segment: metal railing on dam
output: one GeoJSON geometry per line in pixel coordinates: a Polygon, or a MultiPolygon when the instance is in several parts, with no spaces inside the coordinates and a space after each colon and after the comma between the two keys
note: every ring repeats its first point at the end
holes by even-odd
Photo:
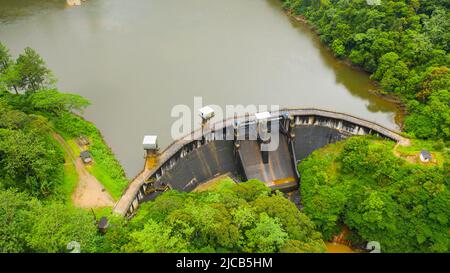
{"type": "MultiPolygon", "coordinates": [[[[233,141],[221,140],[214,140],[210,134],[218,135],[222,134],[222,139],[229,139],[229,128],[235,128],[237,122],[244,126],[256,121],[255,116],[242,116],[224,120],[219,126],[214,127],[214,131],[203,135],[203,130],[200,128],[175,141],[159,154],[158,163],[153,168],[146,168],[131,181],[114,207],[112,212],[124,216],[131,216],[141,203],[146,200],[147,187],[149,187],[148,181],[153,181],[161,184],[158,186],[167,186],[181,190],[190,191],[194,185],[207,181],[208,175],[210,179],[221,174],[239,169],[239,161],[245,159],[245,155],[233,157],[233,152],[225,142],[233,143],[233,141]],[[200,170],[200,175],[194,173],[188,165],[181,165],[183,160],[198,161],[204,170],[200,170]],[[178,182],[179,185],[172,185],[170,179],[175,179],[172,174],[183,174],[183,167],[185,172],[190,172],[185,179],[195,178],[194,179],[178,182]],[[231,162],[233,160],[237,163],[233,166],[231,162]],[[223,155],[223,160],[219,159],[223,155]],[[202,179],[197,179],[198,175],[202,179]]],[[[373,122],[342,113],[317,109],[302,109],[290,108],[271,113],[272,120],[277,120],[281,122],[288,119],[294,122],[294,138],[280,138],[289,140],[288,146],[291,158],[282,161],[294,164],[304,158],[314,150],[328,144],[352,135],[363,135],[368,134],[377,135],[401,143],[407,143],[408,139],[404,137],[398,132],[373,122]]],[[[245,166],[245,161],[240,163],[245,166]]]]}

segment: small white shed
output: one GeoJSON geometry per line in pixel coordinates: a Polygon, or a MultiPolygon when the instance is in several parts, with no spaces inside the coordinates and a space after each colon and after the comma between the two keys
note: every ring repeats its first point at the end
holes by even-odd
{"type": "Polygon", "coordinates": [[[205,120],[211,119],[215,114],[214,109],[209,106],[205,106],[205,107],[199,109],[200,117],[205,120]]]}
{"type": "Polygon", "coordinates": [[[156,150],[158,147],[157,140],[157,136],[153,135],[145,135],[143,141],[143,148],[146,150],[156,150]]]}

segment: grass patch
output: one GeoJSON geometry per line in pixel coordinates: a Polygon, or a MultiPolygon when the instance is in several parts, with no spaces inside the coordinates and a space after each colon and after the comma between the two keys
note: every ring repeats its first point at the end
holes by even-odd
{"type": "Polygon", "coordinates": [[[215,191],[221,189],[230,185],[235,184],[234,180],[227,176],[221,176],[219,177],[211,180],[207,182],[201,184],[194,189],[193,192],[215,191]]]}
{"type": "Polygon", "coordinates": [[[68,139],[65,137],[64,137],[69,146],[76,157],[78,157],[80,155],[81,151],[80,147],[77,145],[74,139],[68,139]]]}
{"type": "MultiPolygon", "coordinates": [[[[339,164],[338,160],[336,160],[343,148],[345,143],[344,141],[339,141],[334,143],[326,145],[326,146],[319,149],[313,152],[311,156],[315,157],[322,162],[323,162],[324,166],[327,166],[327,173],[332,177],[336,176],[339,168],[339,164]]],[[[298,168],[300,165],[299,163],[298,168]]]]}
{"type": "Polygon", "coordinates": [[[445,160],[445,156],[444,154],[446,149],[444,144],[438,141],[423,140],[415,139],[411,139],[411,146],[398,146],[396,150],[401,158],[408,159],[407,162],[419,164],[425,166],[434,166],[443,167],[445,160]],[[432,157],[432,161],[429,163],[422,163],[419,158],[419,153],[420,155],[421,150],[427,150],[431,153],[432,157]]]}
{"type": "Polygon", "coordinates": [[[67,154],[65,150],[61,146],[61,151],[63,152],[64,156],[63,175],[62,183],[58,185],[57,192],[58,192],[57,196],[57,200],[64,200],[68,205],[72,206],[72,195],[76,188],[79,179],[77,171],[75,166],[72,161],[71,157],[67,154]]]}
{"type": "Polygon", "coordinates": [[[110,207],[106,207],[102,208],[94,208],[90,210],[94,212],[97,221],[99,221],[101,217],[106,216],[104,217],[108,217],[111,216],[112,212],[112,208],[110,207]]]}
{"type": "Polygon", "coordinates": [[[103,169],[101,165],[95,162],[92,165],[87,167],[87,170],[100,181],[105,188],[111,195],[114,199],[116,201],[119,199],[124,189],[124,184],[126,187],[127,180],[121,181],[119,181],[109,175],[108,170],[103,169]],[[125,183],[120,183],[120,182],[124,182],[125,183]]]}
{"type": "Polygon", "coordinates": [[[78,180],[78,174],[75,167],[70,158],[67,154],[65,157],[66,162],[64,165],[64,176],[63,183],[61,186],[61,192],[66,200],[70,202],[70,204],[72,194],[74,191],[76,187],[78,180]]]}

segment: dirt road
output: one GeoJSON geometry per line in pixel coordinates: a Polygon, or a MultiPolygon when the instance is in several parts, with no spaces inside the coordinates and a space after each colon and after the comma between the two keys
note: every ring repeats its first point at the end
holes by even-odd
{"type": "Polygon", "coordinates": [[[99,181],[92,175],[88,171],[82,161],[81,158],[73,153],[70,147],[64,139],[58,134],[54,133],[53,136],[61,145],[66,152],[68,154],[74,165],[78,174],[78,182],[75,190],[72,195],[72,199],[74,206],[82,208],[88,208],[111,207],[115,204],[114,200],[111,196],[103,187],[99,181]]]}

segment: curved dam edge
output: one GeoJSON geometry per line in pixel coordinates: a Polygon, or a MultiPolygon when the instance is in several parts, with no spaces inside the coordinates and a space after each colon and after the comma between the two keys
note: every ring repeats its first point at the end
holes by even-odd
{"type": "MultiPolygon", "coordinates": [[[[291,168],[295,168],[295,164],[304,158],[312,151],[325,145],[353,135],[364,135],[369,134],[376,135],[393,140],[403,145],[409,144],[409,139],[403,136],[397,131],[367,120],[343,113],[311,108],[304,109],[298,108],[286,108],[279,111],[271,113],[271,119],[283,122],[287,117],[292,118],[295,135],[293,139],[287,137],[290,156],[291,168]]],[[[141,203],[146,201],[146,183],[149,179],[160,180],[165,174],[170,177],[170,171],[178,164],[179,160],[187,160],[189,154],[194,151],[198,153],[197,149],[219,140],[207,140],[211,133],[203,135],[203,131],[200,127],[184,137],[174,141],[159,154],[156,166],[150,169],[145,167],[128,185],[118,202],[114,206],[113,213],[125,216],[131,216],[141,203]],[[201,140],[205,140],[203,145],[201,140]]],[[[227,128],[234,127],[236,120],[241,124],[256,122],[255,116],[242,116],[224,120],[219,127],[215,127],[213,134],[225,132],[227,128]]],[[[223,171],[229,171],[235,169],[239,169],[239,165],[246,165],[241,160],[242,156],[237,156],[236,165],[223,171]]],[[[206,165],[208,174],[213,178],[218,174],[213,172],[206,165]]],[[[175,187],[180,190],[189,191],[193,189],[187,185],[183,188],[175,187]]],[[[286,132],[281,132],[283,126],[280,126],[280,135],[286,132]]],[[[201,154],[197,158],[205,158],[201,154]]],[[[193,183],[195,179],[185,184],[193,183]]],[[[202,174],[203,179],[208,175],[202,174]]],[[[211,152],[208,148],[202,149],[211,152]]],[[[218,172],[222,171],[219,166],[218,172]]]]}

